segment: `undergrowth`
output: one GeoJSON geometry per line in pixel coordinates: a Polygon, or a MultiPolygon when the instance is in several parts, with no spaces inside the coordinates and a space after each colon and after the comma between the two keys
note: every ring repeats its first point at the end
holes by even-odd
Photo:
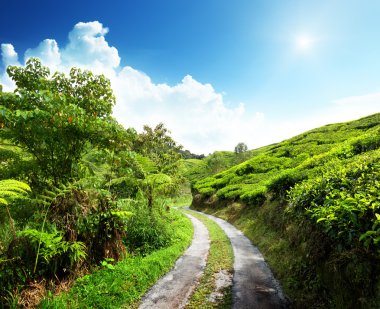
{"type": "MultiPolygon", "coordinates": [[[[136,307],[139,300],[152,285],[165,273],[170,270],[176,260],[190,244],[192,237],[192,226],[190,221],[183,215],[173,209],[173,219],[171,225],[175,236],[169,246],[160,249],[144,256],[138,255],[134,256],[130,255],[120,262],[109,267],[105,267],[91,274],[78,279],[70,291],[57,296],[52,296],[45,299],[41,304],[40,308],[132,308],[136,307]]],[[[110,264],[102,263],[106,266],[110,264]]]]}

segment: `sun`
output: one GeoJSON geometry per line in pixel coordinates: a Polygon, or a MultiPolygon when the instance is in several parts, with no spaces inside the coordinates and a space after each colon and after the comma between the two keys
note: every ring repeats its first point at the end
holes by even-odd
{"type": "Polygon", "coordinates": [[[307,50],[312,48],[314,41],[315,40],[311,37],[307,35],[301,35],[297,37],[296,38],[296,45],[298,49],[303,50],[307,50]]]}

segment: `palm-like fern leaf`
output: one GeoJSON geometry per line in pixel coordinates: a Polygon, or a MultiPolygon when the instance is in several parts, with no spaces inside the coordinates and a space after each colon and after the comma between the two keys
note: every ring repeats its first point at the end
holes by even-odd
{"type": "Polygon", "coordinates": [[[12,197],[21,197],[26,193],[31,191],[30,187],[25,183],[15,180],[11,179],[7,179],[5,180],[0,180],[0,204],[3,204],[8,205],[8,201],[7,198],[12,197]]]}

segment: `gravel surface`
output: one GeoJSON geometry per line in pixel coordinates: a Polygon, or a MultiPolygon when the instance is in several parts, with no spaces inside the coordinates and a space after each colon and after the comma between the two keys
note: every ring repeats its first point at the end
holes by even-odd
{"type": "Polygon", "coordinates": [[[249,239],[243,235],[243,233],[227,222],[221,219],[210,215],[205,215],[209,218],[217,223],[225,232],[229,238],[233,247],[234,257],[233,296],[233,309],[260,309],[287,308],[287,302],[285,297],[278,282],[274,277],[271,271],[265,261],[262,255],[256,247],[252,245],[249,239]]]}
{"type": "Polygon", "coordinates": [[[192,221],[194,228],[194,233],[191,246],[187,249],[182,257],[177,260],[174,268],[157,282],[147,293],[142,299],[141,303],[139,308],[159,309],[160,308],[171,309],[184,308],[189,297],[195,288],[206,264],[210,244],[208,231],[204,224],[193,216],[186,214],[192,221]]]}

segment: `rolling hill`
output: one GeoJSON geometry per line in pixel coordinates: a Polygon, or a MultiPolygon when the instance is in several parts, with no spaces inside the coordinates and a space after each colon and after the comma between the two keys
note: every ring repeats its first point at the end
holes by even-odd
{"type": "Polygon", "coordinates": [[[193,200],[192,207],[221,216],[241,228],[262,251],[280,280],[296,308],[326,308],[376,308],[380,303],[380,159],[380,114],[375,114],[355,121],[328,125],[304,133],[279,143],[253,150],[246,154],[244,162],[231,166],[231,161],[225,160],[224,171],[221,163],[215,174],[211,171],[208,157],[197,163],[189,164],[186,174],[192,183],[193,200]]]}

